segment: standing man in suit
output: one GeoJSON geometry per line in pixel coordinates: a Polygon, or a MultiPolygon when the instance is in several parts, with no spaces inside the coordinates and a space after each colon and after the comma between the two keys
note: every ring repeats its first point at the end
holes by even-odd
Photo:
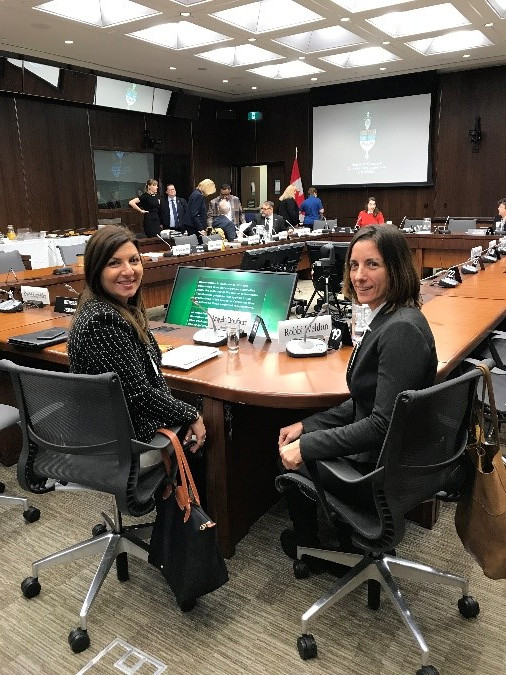
{"type": "Polygon", "coordinates": [[[184,233],[189,225],[189,215],[188,204],[186,200],[176,196],[176,187],[172,184],[168,184],[166,190],[166,195],[161,199],[162,221],[165,229],[172,229],[184,233]]]}
{"type": "Polygon", "coordinates": [[[220,190],[220,195],[210,202],[207,215],[207,223],[208,227],[215,227],[214,219],[220,215],[224,215],[220,211],[219,207],[221,201],[225,200],[228,206],[228,213],[224,213],[233,223],[238,233],[240,225],[246,223],[245,218],[240,200],[238,197],[231,194],[231,186],[228,184],[222,184],[220,190]]]}
{"type": "Polygon", "coordinates": [[[246,237],[256,233],[257,226],[262,224],[264,228],[264,232],[269,232],[271,236],[289,228],[289,223],[286,222],[283,217],[277,214],[274,214],[274,203],[271,201],[266,201],[261,205],[260,214],[255,214],[254,220],[251,223],[243,232],[246,237]]]}

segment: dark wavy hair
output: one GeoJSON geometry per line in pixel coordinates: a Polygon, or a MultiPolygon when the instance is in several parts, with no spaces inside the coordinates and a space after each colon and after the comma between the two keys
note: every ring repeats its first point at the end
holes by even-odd
{"type": "Polygon", "coordinates": [[[133,327],[141,341],[148,342],[147,330],[148,326],[148,321],[143,300],[141,286],[133,297],[129,298],[126,306],[116,300],[103,288],[101,278],[102,271],[118,249],[123,245],[129,242],[133,243],[139,252],[139,244],[134,234],[125,227],[114,225],[109,225],[100,229],[90,237],[85,248],[84,261],[85,288],[80,297],[74,321],[85,303],[90,300],[98,300],[106,302],[115,308],[133,327]]]}
{"type": "Polygon", "coordinates": [[[374,201],[375,203],[375,207],[373,211],[373,215],[376,217],[380,211],[377,205],[377,201],[375,197],[373,196],[369,196],[371,197],[368,197],[364,207],[364,209],[367,213],[368,205],[369,201],[374,201]]]}
{"type": "Polygon", "coordinates": [[[360,241],[370,240],[375,244],[384,261],[388,277],[388,291],[385,299],[386,303],[385,312],[392,311],[400,307],[421,307],[420,292],[420,279],[415,267],[411,253],[405,235],[394,226],[381,224],[363,227],[356,233],[351,241],[346,255],[343,286],[344,296],[358,300],[350,278],[350,261],[355,244],[360,241]]]}

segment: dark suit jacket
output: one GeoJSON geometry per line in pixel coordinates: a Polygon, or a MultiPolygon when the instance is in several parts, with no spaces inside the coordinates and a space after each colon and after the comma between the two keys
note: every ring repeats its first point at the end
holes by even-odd
{"type": "Polygon", "coordinates": [[[188,234],[196,234],[199,240],[201,244],[202,239],[199,231],[205,231],[207,224],[207,211],[206,202],[204,197],[200,190],[196,189],[190,195],[188,202],[190,222],[187,228],[188,234]]]}
{"type": "MultiPolygon", "coordinates": [[[[175,229],[183,233],[186,231],[190,222],[188,204],[186,200],[176,196],[176,203],[178,220],[178,224],[175,229]]],[[[161,207],[163,225],[165,229],[170,229],[170,205],[168,195],[163,195],[161,198],[161,207]]]]}
{"type": "MultiPolygon", "coordinates": [[[[243,234],[246,236],[250,236],[256,233],[256,225],[262,224],[265,225],[265,218],[260,214],[255,214],[254,218],[249,227],[244,230],[243,234]]],[[[287,230],[289,226],[282,217],[276,214],[273,214],[273,233],[276,234],[282,231],[287,230]]]]}
{"type": "Polygon", "coordinates": [[[224,215],[220,215],[213,219],[213,228],[221,228],[226,236],[227,241],[232,241],[237,238],[235,226],[233,222],[224,215]]]}
{"type": "Polygon", "coordinates": [[[376,462],[391,419],[396,396],[404,390],[425,388],[433,385],[437,367],[437,359],[433,335],[423,314],[416,308],[402,308],[385,315],[383,307],[374,318],[364,336],[360,347],[355,349],[348,366],[347,381],[352,398],[342,404],[303,420],[304,432],[300,439],[301,454],[304,461],[318,459],[331,459],[347,455],[360,463],[376,462]]]}

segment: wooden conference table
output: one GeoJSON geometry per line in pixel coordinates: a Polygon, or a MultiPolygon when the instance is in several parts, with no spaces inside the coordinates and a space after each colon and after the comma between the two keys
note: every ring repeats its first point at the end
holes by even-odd
{"type": "MultiPolygon", "coordinates": [[[[192,254],[187,256],[163,257],[145,263],[143,283],[143,297],[147,307],[154,307],[168,303],[174,279],[180,265],[204,266],[218,268],[240,268],[244,251],[263,247],[310,240],[335,241],[349,242],[352,238],[351,234],[336,232],[324,235],[292,238],[288,241],[273,242],[267,245],[243,246],[224,250],[192,254]]],[[[424,268],[445,267],[461,263],[468,258],[472,247],[481,245],[485,248],[492,237],[464,235],[406,234],[420,276],[424,275],[424,268]]],[[[10,274],[8,286],[14,288],[16,297],[20,298],[20,285],[45,287],[49,290],[50,300],[53,305],[56,296],[72,296],[72,292],[64,284],[72,286],[78,292],[82,291],[84,286],[83,268],[73,264],[73,274],[63,275],[53,275],[55,267],[28,270],[17,272],[19,283],[14,281],[10,274]]],[[[151,252],[163,252],[164,243],[156,239],[141,239],[141,249],[144,253],[151,252]]],[[[309,271],[310,263],[305,250],[298,268],[300,272],[309,271]]],[[[0,274],[0,286],[3,280],[0,274]]]]}
{"type": "MultiPolygon", "coordinates": [[[[320,358],[293,359],[278,351],[277,342],[267,343],[258,335],[253,345],[243,338],[238,354],[232,355],[222,346],[220,356],[187,372],[164,369],[168,385],[179,395],[200,405],[206,422],[207,438],[205,449],[205,488],[208,510],[218,523],[218,537],[225,556],[233,555],[236,543],[246,534],[250,526],[277,499],[272,480],[277,471],[277,437],[280,426],[293,422],[312,411],[340,403],[348,397],[345,374],[351,348],[344,348],[320,358]]],[[[423,309],[434,333],[438,357],[438,379],[442,381],[506,316],[506,260],[501,260],[475,275],[464,276],[462,284],[454,290],[437,289],[442,292],[424,304],[423,309]]],[[[41,367],[67,368],[68,362],[65,343],[35,353],[18,351],[7,343],[8,336],[56,326],[67,326],[70,319],[46,308],[26,310],[18,314],[0,315],[0,348],[4,357],[41,367]]],[[[175,346],[191,343],[194,328],[176,327],[170,332],[155,331],[159,344],[175,346]]]]}

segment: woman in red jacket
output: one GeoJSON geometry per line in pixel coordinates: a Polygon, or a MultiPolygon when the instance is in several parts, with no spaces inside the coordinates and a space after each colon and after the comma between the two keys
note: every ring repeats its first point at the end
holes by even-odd
{"type": "Polygon", "coordinates": [[[367,202],[363,210],[359,212],[356,225],[356,229],[366,226],[376,224],[384,224],[384,217],[377,207],[376,201],[375,197],[369,197],[367,202]]]}

